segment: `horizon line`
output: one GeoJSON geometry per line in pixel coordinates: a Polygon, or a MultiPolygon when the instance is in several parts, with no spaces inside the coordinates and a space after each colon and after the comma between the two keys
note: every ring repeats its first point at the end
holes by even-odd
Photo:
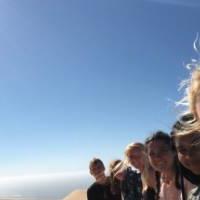
{"type": "Polygon", "coordinates": [[[46,179],[50,178],[61,177],[59,178],[63,177],[67,177],[66,176],[70,177],[71,175],[71,177],[84,176],[89,175],[89,174],[88,170],[79,170],[77,171],[60,172],[52,173],[48,173],[28,174],[21,175],[5,176],[0,176],[0,182],[15,181],[22,180],[35,179],[48,178],[46,179]]]}

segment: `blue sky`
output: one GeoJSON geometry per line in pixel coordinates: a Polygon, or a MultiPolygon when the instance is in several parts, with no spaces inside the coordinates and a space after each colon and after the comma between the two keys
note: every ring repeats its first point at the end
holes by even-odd
{"type": "Polygon", "coordinates": [[[177,91],[179,82],[189,75],[183,64],[196,56],[192,48],[192,44],[198,31],[200,33],[200,3],[192,0],[190,5],[186,1],[132,0],[95,0],[61,0],[57,1],[49,0],[19,0],[1,0],[0,5],[0,102],[0,135],[1,157],[0,176],[8,176],[30,174],[54,173],[87,169],[89,160],[94,156],[99,156],[107,163],[113,158],[122,158],[124,149],[127,144],[134,141],[142,141],[153,131],[159,129],[168,131],[178,115],[174,103],[182,95],[177,91]]]}

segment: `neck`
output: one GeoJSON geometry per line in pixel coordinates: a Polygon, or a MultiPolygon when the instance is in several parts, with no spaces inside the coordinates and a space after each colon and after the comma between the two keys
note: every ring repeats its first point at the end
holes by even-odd
{"type": "Polygon", "coordinates": [[[161,176],[162,176],[163,182],[168,183],[166,184],[170,184],[173,180],[174,182],[174,175],[175,175],[173,171],[174,170],[170,170],[163,172],[161,176]]]}
{"type": "Polygon", "coordinates": [[[96,177],[96,182],[102,184],[104,184],[105,183],[107,178],[106,178],[105,174],[103,174],[96,177]]]}

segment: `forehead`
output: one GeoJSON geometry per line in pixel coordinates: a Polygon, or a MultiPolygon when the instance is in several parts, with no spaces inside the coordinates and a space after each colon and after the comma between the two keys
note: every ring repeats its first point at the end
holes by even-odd
{"type": "Polygon", "coordinates": [[[135,155],[142,153],[142,152],[141,148],[137,147],[134,147],[130,149],[127,153],[128,155],[132,154],[131,155],[137,154],[135,155]]]}
{"type": "Polygon", "coordinates": [[[90,168],[91,169],[102,166],[103,168],[103,166],[102,162],[98,161],[94,161],[96,162],[91,163],[90,168]]]}
{"type": "Polygon", "coordinates": [[[194,134],[190,134],[181,136],[177,136],[175,139],[175,143],[179,145],[189,145],[193,144],[200,143],[200,133],[192,133],[194,134]]]}
{"type": "Polygon", "coordinates": [[[164,147],[168,147],[168,145],[162,140],[154,140],[150,142],[149,142],[148,146],[148,150],[156,150],[164,147]]]}

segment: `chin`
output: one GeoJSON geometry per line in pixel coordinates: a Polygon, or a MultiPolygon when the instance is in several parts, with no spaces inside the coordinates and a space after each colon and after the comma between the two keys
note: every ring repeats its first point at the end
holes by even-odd
{"type": "Polygon", "coordinates": [[[195,168],[192,168],[191,166],[190,170],[196,175],[200,175],[200,169],[198,168],[199,169],[195,168]]]}

